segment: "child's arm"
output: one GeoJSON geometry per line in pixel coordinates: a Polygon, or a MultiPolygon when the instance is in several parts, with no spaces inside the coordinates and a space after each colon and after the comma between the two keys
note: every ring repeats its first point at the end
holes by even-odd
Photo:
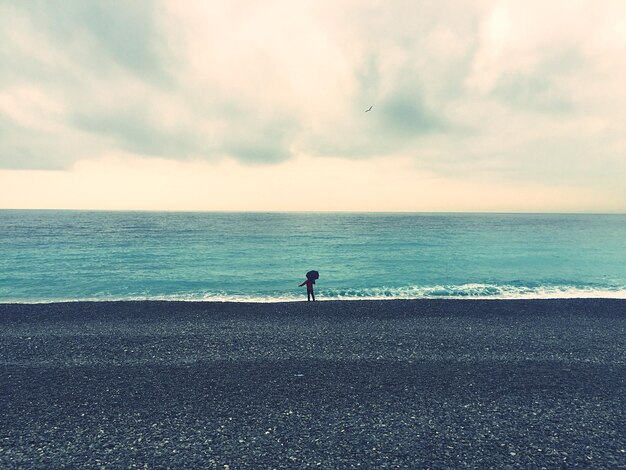
{"type": "Polygon", "coordinates": [[[299,284],[299,287],[301,287],[305,285],[306,283],[306,281],[302,282],[304,283],[299,284]]]}

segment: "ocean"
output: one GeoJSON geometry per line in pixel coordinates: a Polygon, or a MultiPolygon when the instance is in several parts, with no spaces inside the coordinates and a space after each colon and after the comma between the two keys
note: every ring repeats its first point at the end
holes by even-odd
{"type": "Polygon", "coordinates": [[[46,302],[92,300],[288,301],[306,299],[305,289],[299,286],[309,269],[321,272],[315,288],[318,300],[342,299],[483,298],[626,297],[626,215],[567,214],[335,213],[238,213],[51,211],[0,210],[0,302],[46,302]]]}

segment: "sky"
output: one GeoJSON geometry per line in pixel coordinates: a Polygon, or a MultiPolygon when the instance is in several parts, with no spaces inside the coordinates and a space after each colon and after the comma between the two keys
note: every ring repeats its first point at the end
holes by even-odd
{"type": "Polygon", "coordinates": [[[156,0],[152,1],[114,0],[0,0],[0,208],[40,208],[133,210],[384,211],[626,212],[626,3],[622,0],[310,0],[156,0]]]}

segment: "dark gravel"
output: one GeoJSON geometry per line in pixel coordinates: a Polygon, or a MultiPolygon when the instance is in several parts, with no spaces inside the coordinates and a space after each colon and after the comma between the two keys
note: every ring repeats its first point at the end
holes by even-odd
{"type": "Polygon", "coordinates": [[[369,468],[453,469],[568,468],[612,469],[626,466],[626,300],[581,300],[483,301],[372,301],[260,304],[147,302],[79,303],[39,305],[0,304],[0,468],[202,468],[231,469],[311,468],[334,469],[369,468]]]}

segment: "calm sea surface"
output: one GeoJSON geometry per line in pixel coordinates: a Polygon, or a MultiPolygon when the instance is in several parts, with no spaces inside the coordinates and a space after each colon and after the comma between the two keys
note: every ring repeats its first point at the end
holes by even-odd
{"type": "Polygon", "coordinates": [[[0,302],[30,302],[80,300],[147,299],[268,301],[304,299],[305,289],[297,287],[308,270],[315,269],[321,273],[315,289],[319,299],[451,297],[455,298],[606,297],[626,298],[626,215],[400,214],[97,212],[0,210],[0,302]]]}

